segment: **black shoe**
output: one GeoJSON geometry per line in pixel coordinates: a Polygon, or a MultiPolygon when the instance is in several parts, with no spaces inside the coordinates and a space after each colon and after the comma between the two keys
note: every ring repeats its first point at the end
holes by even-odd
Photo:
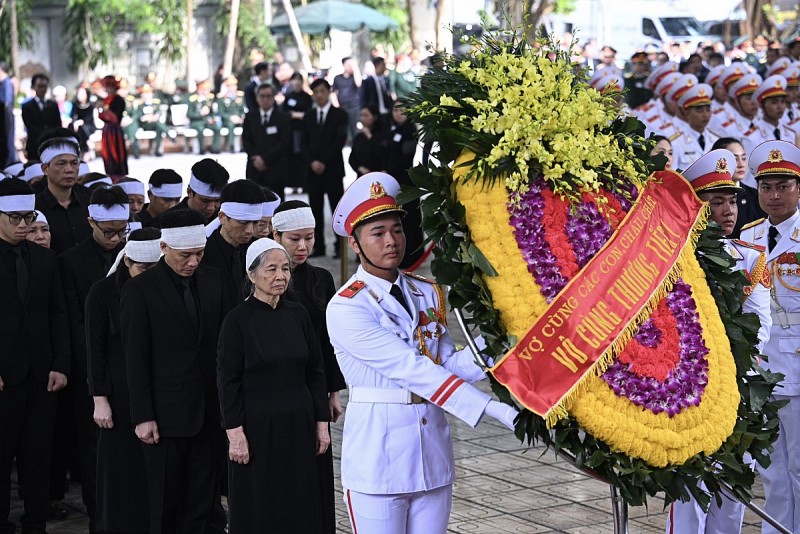
{"type": "Polygon", "coordinates": [[[53,502],[50,506],[49,512],[49,516],[51,520],[62,520],[66,519],[69,515],[69,509],[61,502],[53,502]]]}
{"type": "Polygon", "coordinates": [[[159,150],[154,153],[155,158],[156,157],[161,157],[163,156],[163,152],[159,150]]]}
{"type": "Polygon", "coordinates": [[[320,257],[324,257],[325,253],[324,249],[321,250],[319,249],[315,250],[313,250],[309,257],[313,258],[320,257]]]}

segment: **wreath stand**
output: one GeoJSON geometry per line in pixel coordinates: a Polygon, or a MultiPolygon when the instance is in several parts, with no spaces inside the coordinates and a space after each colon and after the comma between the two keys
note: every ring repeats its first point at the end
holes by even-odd
{"type": "MultiPolygon", "coordinates": [[[[558,455],[565,459],[574,467],[589,477],[609,485],[614,526],[614,534],[629,534],[628,523],[628,505],[620,495],[617,487],[610,483],[608,479],[600,475],[591,469],[577,466],[575,457],[565,451],[559,451],[558,455]]],[[[739,501],[773,527],[781,534],[793,534],[791,530],[785,527],[754,503],[742,499],[735,495],[730,486],[722,481],[721,485],[726,495],[739,501]]],[[[460,309],[452,308],[458,323],[473,354],[478,361],[482,362],[484,367],[488,367],[487,363],[483,358],[465,322],[460,309]]]]}

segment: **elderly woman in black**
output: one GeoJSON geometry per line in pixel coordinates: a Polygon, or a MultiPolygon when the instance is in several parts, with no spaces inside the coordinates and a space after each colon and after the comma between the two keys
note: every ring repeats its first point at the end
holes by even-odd
{"type": "MultiPolygon", "coordinates": [[[[335,294],[336,287],[332,275],[327,270],[310,264],[307,259],[314,247],[314,236],[315,220],[309,205],[299,200],[290,200],[279,205],[275,211],[272,222],[275,241],[282,245],[290,256],[293,282],[291,290],[287,293],[288,298],[302,304],[310,315],[317,339],[320,345],[326,374],[326,385],[331,421],[336,422],[342,413],[338,391],[347,388],[328,335],[325,312],[327,304],[335,294]]],[[[335,499],[332,449],[330,447],[327,453],[317,458],[323,523],[323,533],[336,534],[335,499]]]]}
{"type": "Polygon", "coordinates": [[[227,315],[220,332],[217,369],[222,418],[229,439],[229,525],[231,534],[274,532],[300,532],[314,534],[321,532],[316,456],[325,453],[330,443],[328,424],[330,418],[320,346],[309,316],[304,307],[283,297],[291,280],[290,258],[284,248],[269,238],[261,238],[251,244],[246,255],[247,278],[252,286],[250,297],[227,315]]]}
{"type": "Polygon", "coordinates": [[[149,528],[148,497],[141,444],[134,434],[130,413],[125,358],[120,332],[120,292],[124,283],[157,264],[160,257],[160,231],[154,227],[133,231],[107,277],[98,281],[91,288],[86,299],[87,376],[89,391],[94,401],[94,420],[99,428],[97,435],[97,531],[120,533],[147,532],[149,528]]]}

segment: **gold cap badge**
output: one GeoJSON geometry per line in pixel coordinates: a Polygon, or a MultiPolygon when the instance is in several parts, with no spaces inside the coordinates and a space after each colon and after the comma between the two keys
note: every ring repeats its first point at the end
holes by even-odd
{"type": "Polygon", "coordinates": [[[379,182],[372,182],[370,189],[370,199],[377,199],[386,196],[387,194],[383,185],[379,182]]]}
{"type": "Polygon", "coordinates": [[[781,151],[777,149],[772,149],[769,153],[767,161],[770,163],[775,163],[779,162],[784,161],[781,151]]]}
{"type": "Polygon", "coordinates": [[[721,158],[717,161],[715,171],[717,173],[721,173],[730,174],[730,173],[727,161],[725,158],[721,158]]]}

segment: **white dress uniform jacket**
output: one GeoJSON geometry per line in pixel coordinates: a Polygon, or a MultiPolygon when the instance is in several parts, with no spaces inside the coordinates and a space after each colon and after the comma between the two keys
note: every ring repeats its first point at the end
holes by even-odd
{"type": "Polygon", "coordinates": [[[672,168],[685,170],[703,155],[711,150],[713,145],[721,136],[707,128],[701,133],[687,126],[679,137],[672,141],[674,156],[672,168]],[[704,148],[700,146],[699,139],[702,134],[704,141],[704,148]]]}
{"type": "Polygon", "coordinates": [[[327,312],[330,337],[341,370],[350,389],[350,395],[343,432],[342,459],[342,484],[346,489],[366,494],[393,494],[425,491],[452,484],[455,479],[453,451],[445,410],[473,426],[478,423],[491,397],[468,384],[486,376],[469,351],[456,352],[446,327],[445,307],[436,284],[402,273],[395,283],[400,286],[413,312],[413,318],[390,293],[391,283],[371,275],[360,266],[356,273],[330,301],[327,312]],[[406,404],[398,403],[390,398],[415,398],[420,397],[425,401],[406,404]],[[441,359],[440,366],[422,352],[441,359]]]}
{"type": "Polygon", "coordinates": [[[781,140],[789,142],[798,145],[798,141],[797,132],[786,124],[779,122],[779,125],[776,127],[762,119],[756,119],[756,123],[764,136],[764,140],[781,140]],[[780,134],[780,139],[775,134],[776,128],[780,134]]]}
{"type": "Polygon", "coordinates": [[[764,249],[758,245],[753,245],[741,240],[728,240],[726,244],[726,250],[737,262],[734,269],[742,272],[750,283],[743,305],[743,312],[756,314],[760,322],[760,327],[758,332],[759,344],[759,351],[763,353],[764,348],[768,342],[773,321],[770,311],[770,296],[771,280],[764,249]]]}

